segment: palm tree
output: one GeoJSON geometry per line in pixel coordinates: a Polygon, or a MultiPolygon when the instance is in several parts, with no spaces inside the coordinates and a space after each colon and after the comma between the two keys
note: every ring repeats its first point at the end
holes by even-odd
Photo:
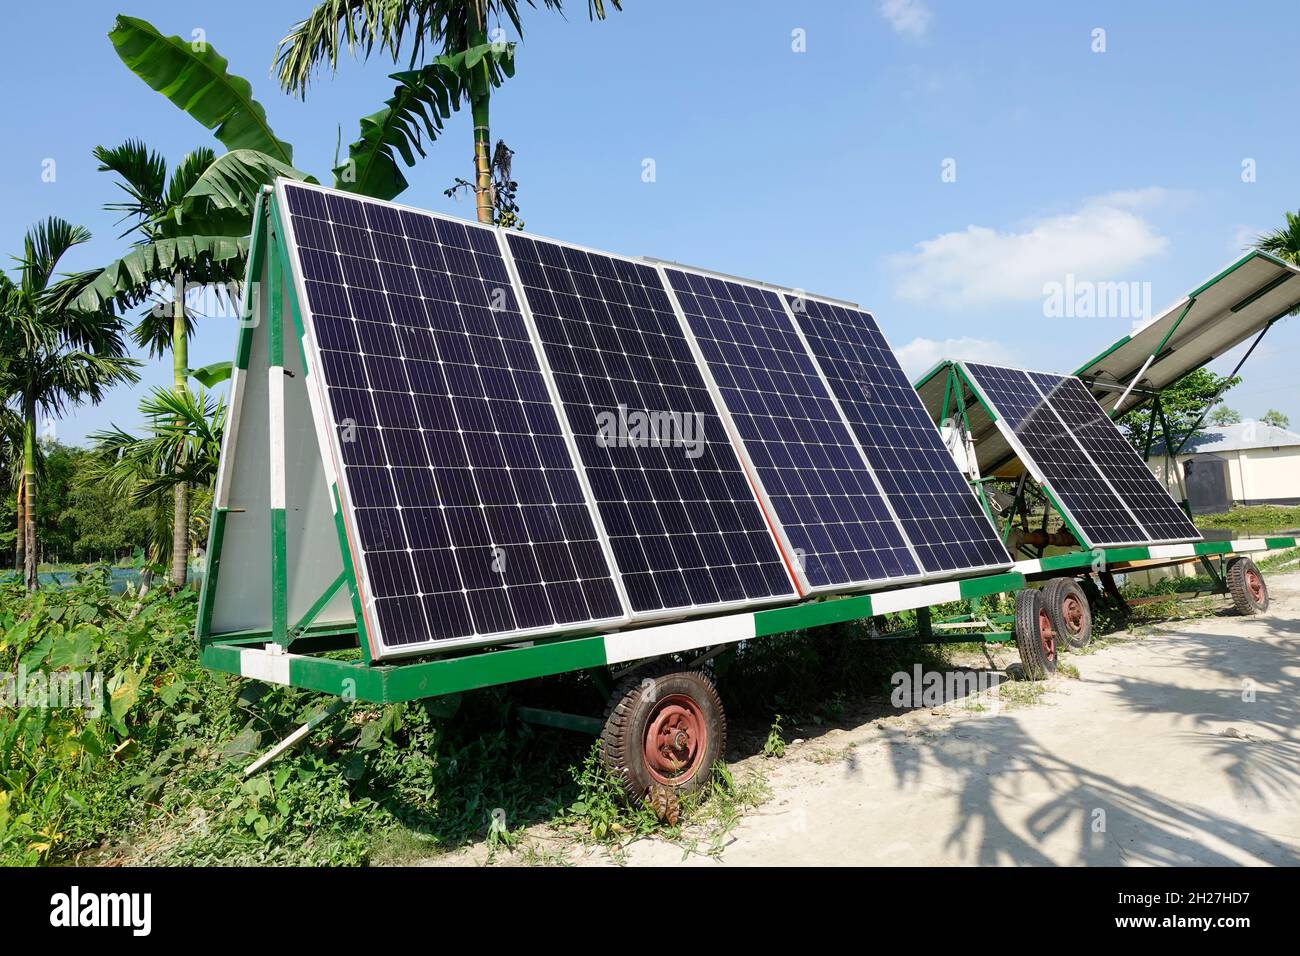
{"type": "MultiPolygon", "coordinates": [[[[148,433],[142,438],[115,427],[89,435],[97,453],[89,465],[93,478],[104,481],[113,491],[138,503],[152,503],[157,506],[181,484],[201,494],[216,478],[226,414],[225,404],[202,391],[195,393],[187,388],[182,392],[157,387],[140,402],[139,410],[148,423],[148,433]]],[[[164,535],[151,544],[151,561],[162,560],[169,548],[174,552],[177,546],[173,521],[169,542],[164,535]]],[[[189,521],[185,526],[185,540],[181,550],[188,553],[191,539],[199,537],[189,521]]]]}
{"type": "MultiPolygon", "coordinates": [[[[283,90],[303,96],[316,69],[326,62],[333,71],[343,50],[368,56],[376,46],[398,61],[404,41],[409,43],[411,68],[420,61],[427,45],[442,51],[432,62],[449,81],[446,89],[455,100],[469,103],[473,119],[474,177],[478,221],[493,223],[492,166],[490,151],[490,100],[492,88],[513,72],[512,48],[498,42],[488,43],[488,21],[508,21],[517,35],[522,36],[519,0],[324,0],[280,42],[275,63],[283,90]]],[[[605,0],[587,0],[590,19],[605,19],[605,0]]],[[[543,7],[561,13],[562,0],[540,0],[543,7]]],[[[613,9],[621,10],[621,0],[608,0],[613,9]]]]}
{"type": "MultiPolygon", "coordinates": [[[[124,310],[152,302],[133,329],[132,338],[154,358],[172,353],[173,387],[178,395],[187,393],[189,376],[188,341],[195,324],[185,305],[186,290],[196,284],[230,288],[242,278],[253,195],[235,187],[233,201],[222,201],[214,187],[245,176],[257,180],[268,159],[247,149],[225,154],[219,159],[209,147],[199,147],[184,157],[169,176],[166,160],[139,140],[130,140],[114,148],[99,146],[93,150],[101,171],[114,173],[128,200],[106,205],[132,223],[123,236],[136,236],[132,252],[104,268],[78,274],[63,291],[63,296],[79,307],[124,310]],[[156,292],[163,283],[171,287],[170,308],[158,300],[156,292]]],[[[176,589],[186,585],[190,504],[187,483],[176,482],[173,488],[173,542],[170,579],[176,589]]]]}
{"type": "Polygon", "coordinates": [[[24,579],[28,588],[35,589],[38,545],[35,515],[38,497],[36,429],[38,414],[59,415],[69,406],[87,401],[98,403],[113,384],[138,381],[136,360],[126,357],[121,321],[107,312],[81,310],[58,304],[49,296],[55,271],[66,251],[92,238],[88,230],[53,216],[27,231],[19,281],[6,283],[0,303],[0,345],[5,359],[0,363],[0,395],[5,395],[22,421],[21,536],[24,548],[24,579]]]}
{"type": "MultiPolygon", "coordinates": [[[[25,564],[24,510],[23,454],[24,438],[24,427],[21,417],[8,405],[0,404],[0,480],[4,480],[6,489],[12,489],[15,493],[15,507],[17,518],[15,540],[15,570],[22,574],[25,564]]],[[[43,479],[44,458],[37,444],[36,469],[38,481],[43,479]]],[[[0,275],[0,284],[8,278],[0,275]]]]}
{"type": "Polygon", "coordinates": [[[1300,213],[1285,212],[1286,225],[1274,231],[1258,236],[1253,243],[1255,248],[1291,263],[1300,265],[1300,213]]]}

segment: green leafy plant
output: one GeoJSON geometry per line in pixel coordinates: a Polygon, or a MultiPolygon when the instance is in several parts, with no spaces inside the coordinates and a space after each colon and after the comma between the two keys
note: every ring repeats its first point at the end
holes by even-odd
{"type": "Polygon", "coordinates": [[[782,758],[785,754],[787,746],[782,730],[782,716],[778,714],[774,718],[763,747],[764,756],[771,758],[782,758]]]}

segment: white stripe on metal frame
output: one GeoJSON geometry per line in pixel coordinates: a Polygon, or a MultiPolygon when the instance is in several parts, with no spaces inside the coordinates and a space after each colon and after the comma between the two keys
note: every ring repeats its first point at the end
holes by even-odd
{"type": "Polygon", "coordinates": [[[268,368],[268,388],[270,463],[270,505],[273,510],[277,509],[282,510],[286,508],[284,389],[285,374],[283,366],[273,365],[268,368]]]}
{"type": "Polygon", "coordinates": [[[1162,545],[1150,546],[1148,550],[1151,558],[1191,557],[1197,554],[1194,544],[1174,544],[1172,545],[1162,545]]]}
{"type": "Polygon", "coordinates": [[[754,614],[736,614],[723,617],[684,621],[650,628],[643,631],[632,631],[606,636],[604,640],[606,663],[612,665],[699,647],[739,642],[754,638],[757,633],[754,614]]]}
{"type": "Polygon", "coordinates": [[[234,476],[234,459],[247,372],[236,365],[232,367],[229,392],[227,416],[219,459],[219,467],[214,489],[213,502],[215,508],[229,508],[230,490],[234,476]]]}
{"type": "Polygon", "coordinates": [[[281,653],[273,653],[264,649],[254,648],[245,648],[239,650],[240,668],[241,676],[276,684],[290,685],[290,659],[296,655],[281,653]]]}
{"type": "MultiPolygon", "coordinates": [[[[325,425],[326,417],[323,411],[323,398],[318,390],[319,377],[313,374],[310,362],[311,348],[305,331],[300,344],[305,365],[304,380],[314,427],[316,434],[327,487],[337,484],[337,478],[332,457],[324,451],[329,448],[328,430],[325,425]]],[[[331,509],[336,511],[333,495],[331,495],[331,509]]]]}
{"type": "Polygon", "coordinates": [[[899,591],[880,592],[871,594],[872,614],[881,614],[962,600],[960,582],[945,582],[903,589],[899,591]]]}
{"type": "Polygon", "coordinates": [[[1262,538],[1249,538],[1247,539],[1241,539],[1233,542],[1233,550],[1238,552],[1247,551],[1269,550],[1266,541],[1262,538]]]}
{"type": "Polygon", "coordinates": [[[1041,559],[1035,559],[1016,562],[1012,567],[1013,571],[1024,574],[1039,573],[1042,569],[1042,563],[1041,559]]]}

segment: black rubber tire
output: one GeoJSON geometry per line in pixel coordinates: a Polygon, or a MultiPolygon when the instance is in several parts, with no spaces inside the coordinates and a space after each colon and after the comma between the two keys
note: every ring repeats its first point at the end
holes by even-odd
{"type": "Polygon", "coordinates": [[[1043,646],[1042,626],[1052,627],[1043,600],[1042,592],[1033,588],[1025,588],[1016,594],[1014,634],[1025,677],[1030,680],[1046,679],[1056,672],[1057,656],[1053,640],[1050,651],[1043,646]]]}
{"type": "Polygon", "coordinates": [[[1230,561],[1226,570],[1227,585],[1235,608],[1241,615],[1252,615],[1265,612],[1270,602],[1268,587],[1263,575],[1249,557],[1237,557],[1230,561]],[[1254,590],[1251,586],[1252,578],[1258,584],[1254,590]]]}
{"type": "Polygon", "coordinates": [[[637,671],[621,680],[612,693],[600,738],[599,752],[602,763],[622,784],[629,797],[636,801],[642,799],[652,785],[668,786],[680,793],[695,792],[708,780],[714,763],[723,758],[726,744],[726,716],[712,677],[702,670],[675,670],[668,666],[637,671]],[[698,710],[707,736],[702,752],[698,754],[687,774],[667,782],[655,778],[647,765],[644,749],[646,730],[658,704],[671,694],[688,697],[698,710]]]}
{"type": "Polygon", "coordinates": [[[1087,646],[1092,636],[1092,617],[1090,603],[1084,591],[1077,581],[1072,578],[1053,578],[1042,590],[1042,596],[1058,640],[1063,640],[1070,648],[1081,649],[1087,646]],[[1076,602],[1082,613],[1077,625],[1072,624],[1067,613],[1067,607],[1076,602]]]}

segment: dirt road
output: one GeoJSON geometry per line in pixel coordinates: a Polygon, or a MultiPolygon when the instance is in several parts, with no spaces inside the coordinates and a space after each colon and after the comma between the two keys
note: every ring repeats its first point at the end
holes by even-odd
{"type": "MultiPolygon", "coordinates": [[[[1079,669],[1080,680],[1056,678],[1038,703],[980,714],[960,705],[910,712],[803,742],[780,760],[749,759],[767,770],[773,797],[739,822],[717,860],[655,839],[638,841],[624,850],[628,865],[932,865],[1055,864],[1148,865],[1249,864],[1300,865],[1300,573],[1272,578],[1273,605],[1264,617],[1242,618],[1227,610],[1214,618],[1162,626],[1144,638],[1065,658],[1079,669]]],[[[573,862],[608,862],[603,851],[563,852],[573,862]]]]}

